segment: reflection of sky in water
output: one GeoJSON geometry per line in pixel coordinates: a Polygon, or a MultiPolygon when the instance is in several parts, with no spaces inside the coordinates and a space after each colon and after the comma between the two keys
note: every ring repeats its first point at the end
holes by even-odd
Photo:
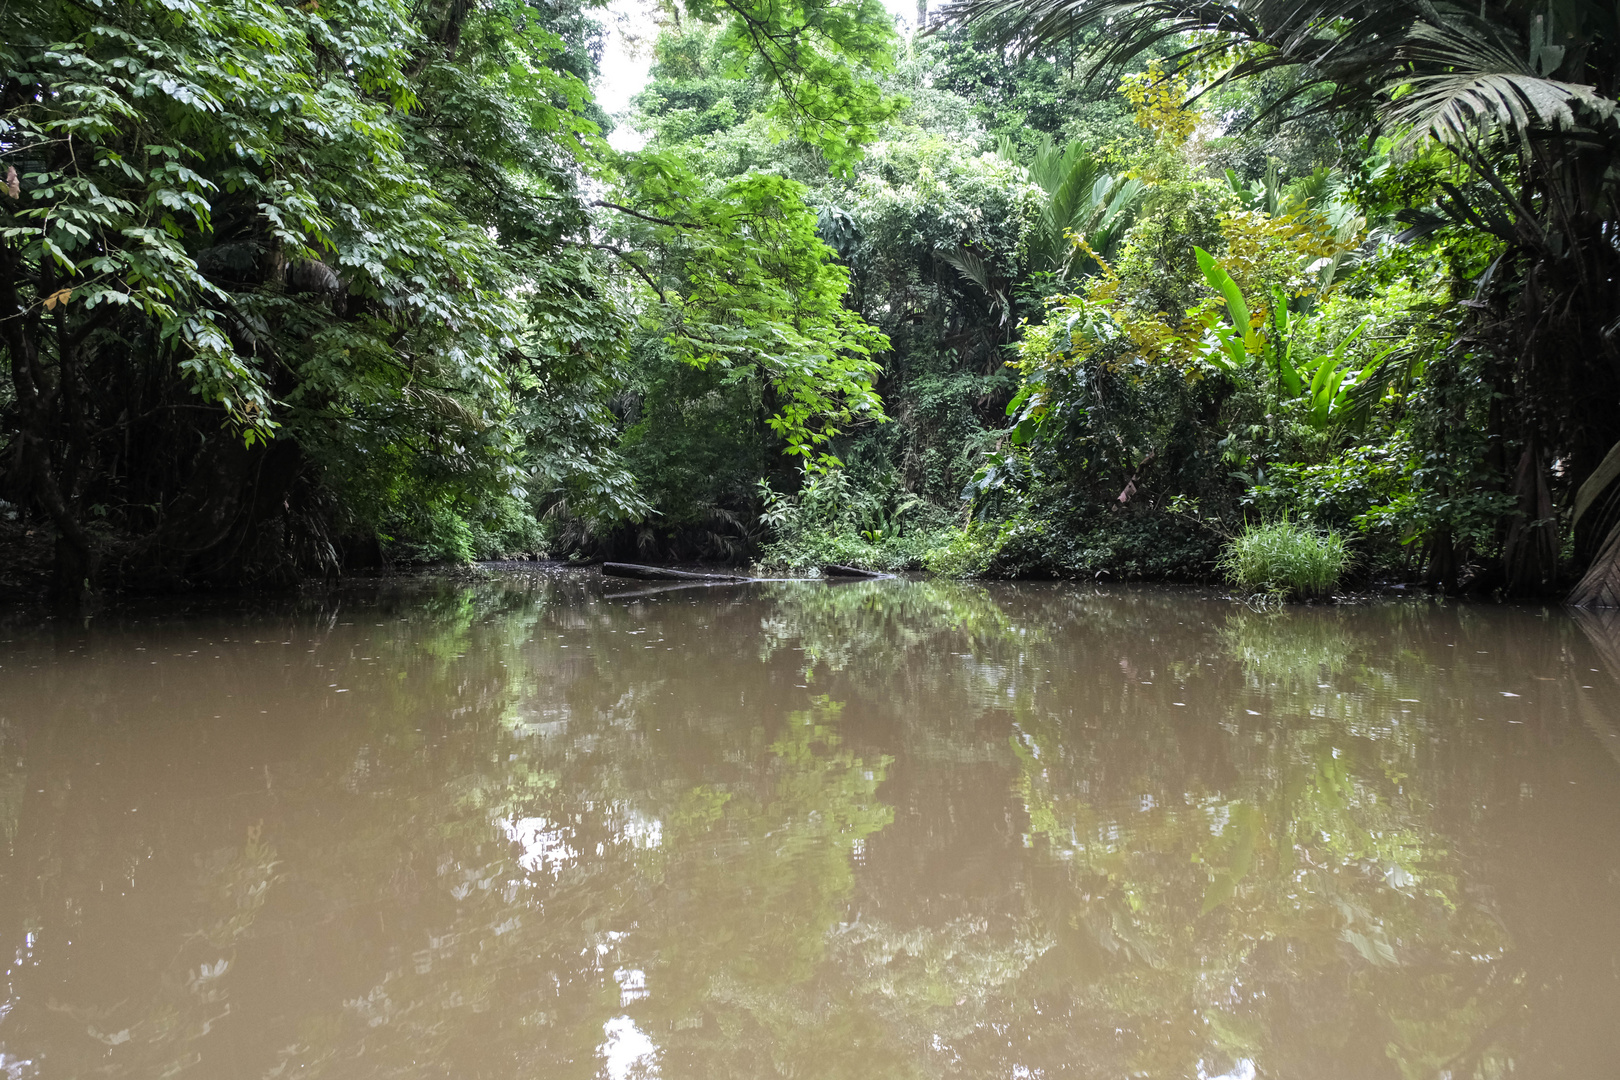
{"type": "Polygon", "coordinates": [[[554,876],[578,857],[578,853],[567,841],[562,827],[555,825],[542,817],[527,817],[518,820],[502,819],[498,823],[510,840],[524,848],[524,853],[519,859],[519,864],[532,873],[548,873],[554,876]]]}
{"type": "Polygon", "coordinates": [[[635,1078],[652,1078],[660,1075],[657,1062],[657,1045],[626,1015],[621,1015],[604,1023],[605,1042],[598,1049],[610,1080],[631,1080],[635,1078]]]}
{"type": "Polygon", "coordinates": [[[505,722],[510,732],[517,738],[535,738],[548,739],[560,737],[566,733],[571,718],[570,711],[565,703],[541,703],[525,702],[519,706],[515,706],[505,722]]]}
{"type": "MultiPolygon", "coordinates": [[[[0,1080],[28,1080],[38,1075],[33,1060],[9,1053],[4,1040],[0,1040],[0,1080]]],[[[25,937],[26,948],[17,948],[13,964],[13,970],[22,968],[25,964],[37,967],[37,961],[32,958],[32,948],[36,939],[35,932],[29,931],[25,937]]],[[[17,1004],[12,989],[8,984],[6,988],[6,996],[0,1000],[0,1025],[4,1022],[17,1004]]]]}
{"type": "Polygon", "coordinates": [[[38,1075],[32,1060],[20,1058],[0,1050],[0,1078],[7,1080],[29,1080],[38,1075]]]}
{"type": "Polygon", "coordinates": [[[656,819],[648,819],[639,814],[630,813],[625,825],[625,836],[635,847],[648,850],[655,849],[661,846],[663,829],[662,822],[656,819]]]}
{"type": "MultiPolygon", "coordinates": [[[[510,841],[521,846],[525,851],[519,858],[519,864],[530,873],[544,873],[554,877],[564,868],[575,863],[581,853],[570,844],[568,827],[554,823],[542,816],[531,816],[517,819],[501,818],[495,822],[510,841]]],[[[620,841],[640,850],[652,850],[661,846],[663,837],[663,823],[655,818],[650,818],[616,804],[613,808],[621,815],[620,841]]],[[[603,854],[602,847],[598,845],[597,855],[603,854]]],[[[587,801],[586,809],[592,808],[587,801]]]]}
{"type": "Polygon", "coordinates": [[[614,977],[620,988],[621,994],[621,1006],[627,1006],[632,1002],[648,996],[646,972],[640,969],[620,968],[614,972],[614,977]]]}

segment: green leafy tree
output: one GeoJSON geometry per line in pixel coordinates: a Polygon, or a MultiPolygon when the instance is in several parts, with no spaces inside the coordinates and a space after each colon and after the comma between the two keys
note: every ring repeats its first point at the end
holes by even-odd
{"type": "Polygon", "coordinates": [[[873,76],[892,67],[897,38],[892,21],[878,0],[802,0],[788,5],[766,0],[697,0],[687,6],[692,17],[721,25],[717,49],[725,59],[720,74],[733,77],[751,75],[772,87],[776,93],[765,109],[780,134],[793,134],[818,149],[835,172],[846,172],[860,159],[878,124],[897,113],[902,102],[886,93],[873,76]]]}
{"type": "MultiPolygon", "coordinates": [[[[727,56],[715,29],[684,24],[661,35],[651,84],[638,100],[635,119],[674,194],[659,205],[645,198],[652,190],[627,181],[615,199],[627,212],[617,226],[625,249],[647,250],[648,281],[671,299],[662,316],[649,311],[633,360],[635,375],[624,397],[625,451],[658,513],[610,541],[644,551],[741,557],[778,525],[759,521],[758,479],[789,500],[806,493],[808,478],[779,453],[805,439],[786,425],[791,389],[772,368],[779,340],[763,333],[773,302],[742,292],[716,306],[717,292],[693,273],[719,256],[730,289],[737,255],[707,240],[699,219],[749,178],[772,174],[803,188],[770,182],[815,209],[815,236],[830,254],[826,314],[834,317],[835,273],[848,283],[835,300],[883,335],[865,375],[891,423],[875,424],[876,408],[840,417],[829,402],[821,450],[845,464],[842,480],[816,481],[820,509],[835,489],[849,497],[831,516],[844,525],[810,530],[829,543],[812,551],[778,543],[769,552],[798,567],[845,561],[874,565],[915,565],[926,533],[951,512],[985,429],[1013,383],[999,363],[1012,323],[938,257],[967,244],[1002,268],[1014,265],[1031,210],[1030,193],[1011,165],[980,152],[964,101],[926,86],[925,69],[914,56],[904,59],[885,87],[908,104],[876,129],[877,137],[849,176],[838,175],[821,152],[800,138],[774,139],[767,107],[774,91],[765,78],[725,79],[727,56]],[[692,319],[708,320],[720,332],[687,332],[692,319]],[[700,375],[684,361],[710,354],[700,375]]],[[[764,272],[788,283],[806,279],[781,261],[797,241],[757,261],[764,272]]],[[[751,260],[749,244],[755,231],[731,230],[725,242],[751,260]]]]}
{"type": "Polygon", "coordinates": [[[335,565],[344,530],[464,520],[523,493],[524,448],[505,425],[523,391],[521,341],[531,317],[512,255],[552,252],[567,229],[577,160],[594,128],[579,112],[588,94],[579,77],[548,62],[567,48],[526,6],[412,12],[394,3],[295,8],[249,2],[44,5],[6,10],[4,254],[0,269],[11,380],[8,492],[46,511],[57,535],[56,589],[68,599],[88,590],[108,553],[124,585],[287,576],[335,565]]]}
{"type": "MultiPolygon", "coordinates": [[[[1420,229],[1451,221],[1490,239],[1495,250],[1479,285],[1480,328],[1509,342],[1485,377],[1507,402],[1494,435],[1512,448],[1510,489],[1517,505],[1502,521],[1501,580],[1509,590],[1545,589],[1555,581],[1560,548],[1555,493],[1585,482],[1620,438],[1620,363],[1607,329],[1620,314],[1605,283],[1614,275],[1614,249],[1607,239],[1620,215],[1615,186],[1605,179],[1620,136],[1613,50],[1617,37],[1614,13],[1584,4],[1515,0],[1480,5],[1239,0],[1212,5],[1165,0],[963,0],[952,9],[960,19],[1001,18],[1006,34],[1036,41],[1064,40],[1105,23],[1111,35],[1100,49],[1104,61],[1129,58],[1178,34],[1194,34],[1185,56],[1227,81],[1279,70],[1297,72],[1296,91],[1322,87],[1329,105],[1354,122],[1370,121],[1411,148],[1438,146],[1457,171],[1436,179],[1429,200],[1406,206],[1420,229]]],[[[1576,599],[1605,595],[1620,566],[1620,544],[1610,544],[1576,599]]],[[[1588,521],[1587,558],[1620,522],[1609,514],[1588,521]]]]}
{"type": "MultiPolygon", "coordinates": [[[[838,426],[873,413],[871,354],[883,340],[840,305],[844,281],[817,239],[802,191],[781,178],[753,177],[705,191],[680,161],[612,155],[598,136],[602,115],[589,94],[598,30],[577,5],[507,0],[487,4],[363,2],[296,7],[235,0],[52,3],[4,10],[0,300],[10,378],[4,398],[5,497],[47,520],[56,541],[56,592],[67,602],[85,599],[105,566],[114,585],[147,587],[290,579],[368,557],[458,558],[543,545],[537,515],[563,507],[605,523],[639,519],[649,508],[610,448],[632,338],[643,323],[668,324],[669,347],[682,363],[768,367],[781,405],[768,412],[795,453],[812,456],[838,426]],[[614,219],[581,195],[588,179],[681,224],[629,252],[605,234],[614,219]],[[650,300],[626,288],[673,245],[682,264],[650,300]]],[[[802,134],[833,167],[849,168],[874,124],[900,106],[870,76],[888,63],[894,29],[874,3],[694,9],[719,26],[729,72],[759,64],[777,134],[802,134]]]]}

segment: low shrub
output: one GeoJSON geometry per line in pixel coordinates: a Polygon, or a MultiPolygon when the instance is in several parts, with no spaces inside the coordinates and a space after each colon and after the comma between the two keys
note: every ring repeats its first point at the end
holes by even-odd
{"type": "Polygon", "coordinates": [[[849,565],[879,571],[898,572],[922,569],[926,555],[943,539],[939,534],[920,531],[884,536],[873,539],[846,531],[817,533],[806,531],[765,544],[755,564],[760,572],[797,574],[816,570],[829,564],[849,565]]]}
{"type": "Polygon", "coordinates": [[[1327,597],[1351,564],[1352,557],[1342,536],[1334,530],[1319,531],[1284,518],[1270,523],[1249,527],[1225,546],[1218,565],[1232,583],[1244,589],[1283,600],[1307,600],[1327,597]]]}
{"type": "Polygon", "coordinates": [[[966,578],[985,574],[1007,539],[1006,527],[986,522],[973,522],[967,527],[942,534],[945,542],[927,551],[922,560],[924,567],[932,573],[945,577],[966,578]]]}
{"type": "Polygon", "coordinates": [[[837,564],[894,572],[922,569],[926,555],[941,544],[953,530],[950,517],[927,501],[899,492],[892,482],[873,491],[862,487],[840,470],[812,476],[795,495],[780,494],[762,480],[758,488],[764,511],[759,520],[770,531],[771,539],[762,546],[756,565],[762,572],[801,573],[837,564]]]}

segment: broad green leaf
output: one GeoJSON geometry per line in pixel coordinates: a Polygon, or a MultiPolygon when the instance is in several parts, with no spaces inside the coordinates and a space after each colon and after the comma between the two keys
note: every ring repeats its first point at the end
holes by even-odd
{"type": "Polygon", "coordinates": [[[1597,468],[1578,489],[1574,503],[1571,527],[1578,523],[1589,508],[1620,476],[1620,442],[1617,442],[1609,451],[1597,468]]]}

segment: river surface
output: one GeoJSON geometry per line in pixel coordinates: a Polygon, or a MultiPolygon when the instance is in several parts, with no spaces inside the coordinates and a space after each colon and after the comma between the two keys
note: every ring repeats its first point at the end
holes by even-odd
{"type": "Polygon", "coordinates": [[[1600,1078],[1620,1073],[1620,627],[1545,609],[1406,602],[1264,613],[1197,592],[896,581],[665,588],[560,570],[479,581],[414,580],[307,599],[127,607],[82,623],[0,622],[0,1077],[415,1078],[1292,1078],[1600,1078]]]}

